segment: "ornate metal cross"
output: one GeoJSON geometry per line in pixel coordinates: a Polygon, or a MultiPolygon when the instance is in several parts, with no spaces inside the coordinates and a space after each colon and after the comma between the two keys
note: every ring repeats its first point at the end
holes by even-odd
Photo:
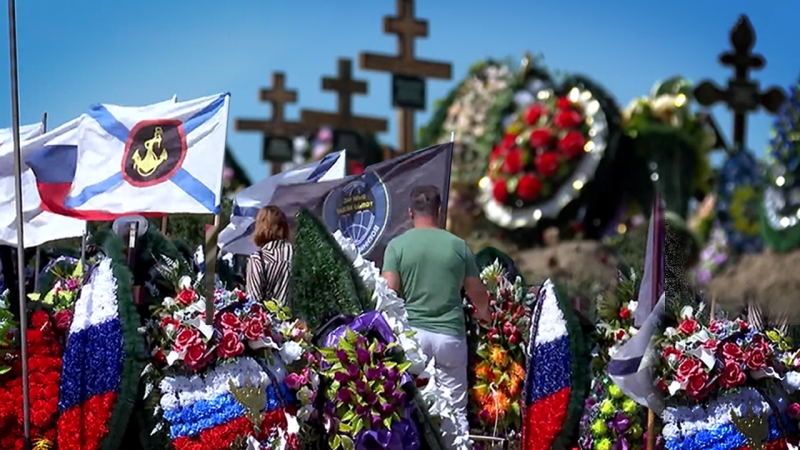
{"type": "Polygon", "coordinates": [[[736,75],[728,80],[727,88],[723,90],[710,81],[703,81],[696,88],[694,92],[695,97],[702,106],[711,106],[719,102],[724,102],[734,115],[733,143],[735,149],[745,148],[746,114],[758,110],[760,106],[772,113],[776,113],[786,98],[782,89],[773,86],[764,92],[760,92],[758,82],[750,78],[749,74],[751,70],[761,70],[766,64],[764,57],[758,54],[752,53],[756,38],[752,25],[746,15],[741,15],[730,34],[730,41],[734,50],[720,54],[719,60],[722,65],[733,67],[736,75]]]}

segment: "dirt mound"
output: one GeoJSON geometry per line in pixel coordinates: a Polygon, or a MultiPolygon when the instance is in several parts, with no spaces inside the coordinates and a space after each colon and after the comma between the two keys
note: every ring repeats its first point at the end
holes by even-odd
{"type": "Polygon", "coordinates": [[[540,284],[548,278],[554,278],[566,284],[571,294],[584,293],[587,289],[597,293],[596,289],[603,289],[615,283],[617,270],[617,264],[614,258],[598,241],[569,241],[560,243],[552,247],[540,248],[518,251],[510,255],[519,266],[528,284],[540,284]]]}
{"type": "Polygon", "coordinates": [[[769,251],[760,254],[746,255],[729,265],[710,282],[706,289],[706,297],[708,301],[716,299],[718,306],[728,311],[738,312],[750,301],[757,301],[773,317],[790,314],[794,324],[800,324],[800,250],[785,254],[779,254],[769,251]]]}

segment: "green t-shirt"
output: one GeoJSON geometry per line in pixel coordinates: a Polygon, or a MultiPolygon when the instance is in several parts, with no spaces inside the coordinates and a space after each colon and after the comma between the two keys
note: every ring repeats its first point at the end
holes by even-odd
{"type": "Polygon", "coordinates": [[[463,240],[444,230],[432,229],[412,229],[393,239],[386,248],[383,271],[398,273],[401,285],[399,295],[405,299],[409,322],[412,326],[431,332],[454,336],[462,336],[466,335],[464,311],[462,304],[461,290],[466,277],[480,277],[474,255],[463,240]]]}

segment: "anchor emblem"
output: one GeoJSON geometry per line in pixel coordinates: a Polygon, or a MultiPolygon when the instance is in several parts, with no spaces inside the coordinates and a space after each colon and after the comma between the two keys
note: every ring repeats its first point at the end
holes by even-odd
{"type": "Polygon", "coordinates": [[[131,158],[133,163],[133,167],[142,178],[146,178],[152,175],[164,161],[168,159],[168,153],[166,148],[162,147],[162,137],[163,131],[161,127],[155,127],[153,137],[144,142],[145,154],[143,158],[137,148],[131,158]],[[161,151],[160,156],[155,153],[160,149],[161,151]]]}

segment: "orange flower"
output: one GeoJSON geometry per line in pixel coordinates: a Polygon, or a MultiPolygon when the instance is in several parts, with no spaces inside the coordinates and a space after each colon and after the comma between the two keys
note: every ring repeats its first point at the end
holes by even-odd
{"type": "Polygon", "coordinates": [[[492,373],[491,366],[485,361],[478,364],[475,368],[475,374],[478,379],[489,379],[492,373]]]}
{"type": "Polygon", "coordinates": [[[504,349],[498,346],[493,346],[490,351],[489,358],[491,362],[495,365],[499,367],[504,368],[508,362],[508,352],[504,349]]]}
{"type": "Polygon", "coordinates": [[[473,398],[476,402],[480,404],[484,399],[489,392],[488,386],[484,384],[485,385],[479,385],[474,387],[472,391],[473,398]]]}
{"type": "Polygon", "coordinates": [[[523,366],[519,363],[515,361],[511,363],[510,371],[513,377],[517,378],[521,380],[525,378],[525,370],[523,366]]]}
{"type": "Polygon", "coordinates": [[[520,379],[514,376],[513,376],[508,379],[507,386],[507,390],[510,397],[515,398],[520,394],[521,390],[522,384],[520,379]]]}
{"type": "Polygon", "coordinates": [[[510,405],[509,400],[505,394],[499,391],[494,391],[487,396],[485,400],[484,407],[492,418],[503,418],[510,405]]]}

